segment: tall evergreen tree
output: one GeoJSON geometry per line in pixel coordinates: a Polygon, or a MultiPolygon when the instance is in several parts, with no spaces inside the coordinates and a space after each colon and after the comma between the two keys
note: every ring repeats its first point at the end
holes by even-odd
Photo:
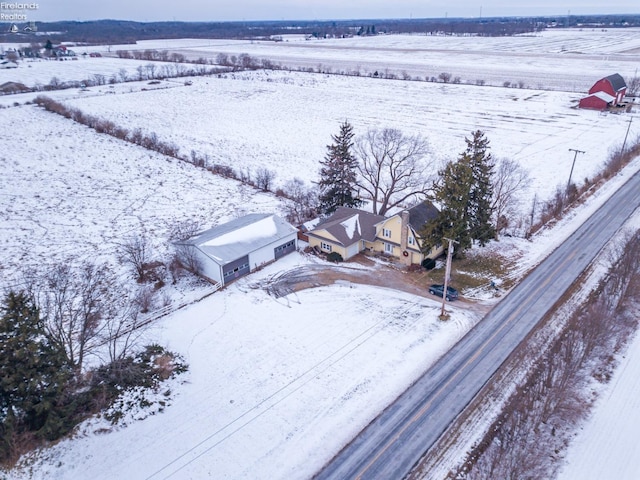
{"type": "Polygon", "coordinates": [[[439,180],[434,186],[433,199],[440,207],[440,213],[435,219],[427,223],[420,234],[424,241],[424,249],[428,252],[431,248],[442,244],[445,237],[457,241],[461,250],[469,248],[472,243],[469,226],[469,199],[470,191],[469,186],[472,180],[472,172],[468,163],[458,160],[449,162],[439,174],[439,180]]]}
{"type": "Polygon", "coordinates": [[[354,134],[352,125],[345,121],[340,127],[340,133],[332,136],[333,144],[327,146],[327,153],[323,161],[321,161],[320,178],[318,185],[320,189],[320,209],[322,213],[331,214],[340,206],[357,207],[362,203],[357,197],[356,179],[357,160],[352,151],[354,134]]]}
{"type": "MultiPolygon", "coordinates": [[[[46,338],[44,326],[40,318],[39,313],[32,300],[22,293],[9,292],[5,297],[0,318],[0,425],[3,432],[1,447],[7,447],[7,436],[14,430],[28,430],[43,438],[52,439],[57,437],[63,428],[61,418],[56,410],[60,402],[66,385],[70,378],[71,370],[64,360],[64,353],[53,348],[46,338]]],[[[0,448],[0,454],[6,454],[5,448],[0,448]]]]}
{"type": "Polygon", "coordinates": [[[492,202],[493,191],[492,178],[494,165],[492,157],[488,150],[490,144],[481,130],[472,133],[472,139],[465,139],[468,146],[456,161],[449,162],[443,170],[439,172],[439,179],[433,188],[433,199],[440,207],[440,213],[437,218],[427,224],[423,230],[422,235],[425,240],[425,252],[434,246],[442,244],[444,238],[449,238],[457,241],[462,251],[471,247],[473,240],[478,240],[482,246],[495,236],[495,230],[491,220],[493,211],[492,202]]]}
{"type": "Polygon", "coordinates": [[[462,160],[469,164],[472,174],[469,197],[469,226],[471,238],[478,241],[483,246],[490,240],[495,237],[495,228],[492,221],[493,207],[493,184],[492,179],[494,168],[494,162],[489,149],[489,142],[485,135],[482,131],[478,130],[472,133],[472,139],[465,138],[468,147],[462,156],[462,160]]]}

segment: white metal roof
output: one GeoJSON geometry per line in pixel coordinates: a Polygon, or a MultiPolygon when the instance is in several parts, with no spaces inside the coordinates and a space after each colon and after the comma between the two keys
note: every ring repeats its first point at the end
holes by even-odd
{"type": "Polygon", "coordinates": [[[276,215],[270,214],[250,214],[217,226],[203,232],[182,243],[195,246],[218,264],[223,265],[236,260],[263,247],[296,234],[297,229],[276,215]]]}

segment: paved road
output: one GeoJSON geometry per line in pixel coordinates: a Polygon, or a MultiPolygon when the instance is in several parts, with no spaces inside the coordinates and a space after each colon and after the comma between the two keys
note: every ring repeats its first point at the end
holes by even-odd
{"type": "Polygon", "coordinates": [[[497,306],[411,387],[364,430],[327,466],[315,478],[320,479],[402,479],[426,451],[430,448],[510,354],[588,266],[602,248],[640,204],[640,174],[636,174],[600,209],[500,302],[497,306]]]}

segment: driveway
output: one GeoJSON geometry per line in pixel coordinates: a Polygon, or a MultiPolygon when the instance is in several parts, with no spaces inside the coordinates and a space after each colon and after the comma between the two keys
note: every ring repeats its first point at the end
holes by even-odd
{"type": "MultiPolygon", "coordinates": [[[[270,278],[260,286],[277,299],[301,290],[345,282],[370,285],[394,289],[438,301],[441,299],[428,293],[429,282],[423,271],[410,272],[402,267],[389,263],[382,263],[374,261],[364,256],[360,255],[355,257],[355,261],[348,264],[340,264],[322,263],[303,266],[279,273],[270,278]]],[[[463,298],[456,302],[457,306],[487,313],[490,307],[482,303],[472,302],[463,298]]]]}

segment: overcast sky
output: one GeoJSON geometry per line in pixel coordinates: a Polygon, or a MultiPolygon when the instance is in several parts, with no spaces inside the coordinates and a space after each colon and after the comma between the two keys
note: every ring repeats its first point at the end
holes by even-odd
{"type": "MultiPolygon", "coordinates": [[[[405,18],[462,17],[525,16],[531,15],[604,14],[640,13],[640,0],[613,0],[609,3],[602,0],[532,0],[528,1],[506,0],[473,1],[467,0],[450,1],[442,0],[105,0],[96,2],[89,0],[34,0],[39,5],[37,10],[24,12],[30,21],[113,19],[144,21],[166,21],[170,20],[191,21],[284,20],[405,18]]],[[[23,3],[31,0],[5,0],[9,2],[23,3]]]]}

